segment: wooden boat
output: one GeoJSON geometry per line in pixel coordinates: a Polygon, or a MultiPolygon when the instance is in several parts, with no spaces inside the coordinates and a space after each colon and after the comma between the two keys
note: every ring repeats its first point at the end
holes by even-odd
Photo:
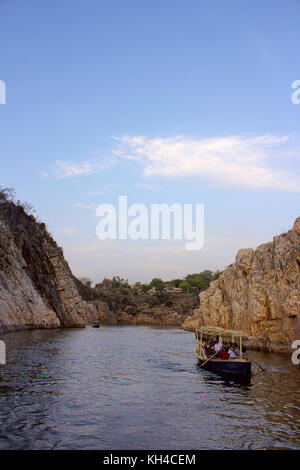
{"type": "Polygon", "coordinates": [[[99,328],[100,326],[100,321],[95,321],[92,323],[92,327],[95,328],[99,328]]]}
{"type": "Polygon", "coordinates": [[[245,358],[240,357],[235,359],[222,360],[214,356],[208,357],[205,355],[202,347],[203,336],[216,336],[231,337],[233,343],[235,338],[239,338],[240,346],[240,350],[242,353],[242,338],[250,335],[244,331],[227,330],[223,328],[210,326],[198,326],[196,329],[197,346],[196,347],[195,354],[198,359],[200,367],[211,371],[232,376],[251,376],[251,361],[245,358]]]}

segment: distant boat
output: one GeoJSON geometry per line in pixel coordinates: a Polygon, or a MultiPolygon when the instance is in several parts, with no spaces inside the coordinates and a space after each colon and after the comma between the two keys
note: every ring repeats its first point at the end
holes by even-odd
{"type": "Polygon", "coordinates": [[[245,358],[239,357],[236,359],[221,360],[213,355],[208,357],[203,353],[202,342],[203,335],[220,336],[232,336],[232,342],[234,342],[234,338],[239,338],[240,342],[240,351],[242,355],[242,337],[247,337],[249,334],[241,331],[227,330],[222,328],[210,326],[201,326],[196,328],[197,348],[196,346],[195,354],[201,367],[207,370],[223,374],[227,374],[233,376],[251,376],[251,361],[245,358]]]}
{"type": "Polygon", "coordinates": [[[93,322],[92,325],[93,328],[99,328],[100,326],[100,321],[97,321],[97,320],[93,322]]]}

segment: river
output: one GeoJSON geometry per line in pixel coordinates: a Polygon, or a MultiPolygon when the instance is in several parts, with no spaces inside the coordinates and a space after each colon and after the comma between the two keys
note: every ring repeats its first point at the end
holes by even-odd
{"type": "Polygon", "coordinates": [[[1,335],[7,346],[7,364],[0,367],[0,449],[207,449],[248,449],[279,448],[300,449],[300,368],[292,364],[291,357],[272,353],[250,352],[251,357],[262,364],[266,373],[254,366],[250,385],[224,379],[208,371],[200,370],[194,355],[195,339],[193,334],[174,329],[126,326],[109,326],[100,328],[25,331],[1,335]]]}

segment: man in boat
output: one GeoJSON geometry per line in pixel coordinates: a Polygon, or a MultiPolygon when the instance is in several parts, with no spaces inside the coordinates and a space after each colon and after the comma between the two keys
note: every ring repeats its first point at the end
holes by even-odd
{"type": "Polygon", "coordinates": [[[220,355],[220,359],[223,360],[228,360],[230,356],[228,352],[228,348],[224,347],[225,348],[222,348],[220,355]]]}
{"type": "Polygon", "coordinates": [[[228,351],[230,357],[228,358],[233,359],[235,359],[239,357],[240,356],[239,352],[235,343],[234,343],[228,351]]]}
{"type": "Polygon", "coordinates": [[[234,350],[235,354],[239,357],[240,357],[240,349],[239,351],[238,344],[236,343],[234,343],[234,348],[235,346],[234,350]]]}
{"type": "Polygon", "coordinates": [[[223,347],[222,338],[218,335],[217,334],[216,339],[214,344],[214,348],[215,352],[220,353],[223,347]]]}
{"type": "Polygon", "coordinates": [[[215,352],[213,341],[209,340],[211,341],[208,341],[204,346],[206,354],[207,357],[211,356],[216,353],[215,352]]]}
{"type": "Polygon", "coordinates": [[[247,351],[245,347],[243,345],[242,350],[242,357],[243,359],[247,359],[248,357],[247,351]]]}

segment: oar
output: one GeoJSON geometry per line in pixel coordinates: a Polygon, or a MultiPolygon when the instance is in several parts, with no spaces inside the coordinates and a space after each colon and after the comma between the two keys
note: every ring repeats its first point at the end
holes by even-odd
{"type": "Polygon", "coordinates": [[[252,362],[254,362],[262,371],[266,371],[266,369],[265,369],[258,363],[252,360],[252,362]]]}
{"type": "Polygon", "coordinates": [[[219,351],[218,351],[214,354],[202,364],[201,365],[200,367],[202,367],[206,364],[217,355],[219,351]]]}

